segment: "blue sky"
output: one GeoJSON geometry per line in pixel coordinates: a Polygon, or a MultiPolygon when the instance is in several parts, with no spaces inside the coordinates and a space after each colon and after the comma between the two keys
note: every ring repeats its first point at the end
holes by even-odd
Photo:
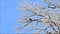
{"type": "Polygon", "coordinates": [[[0,25],[1,23],[0,28],[0,33],[13,33],[13,32],[12,28],[17,25],[18,27],[17,21],[17,17],[18,19],[21,15],[21,14],[17,9],[17,7],[18,5],[16,1],[18,0],[0,0],[1,3],[0,4],[1,4],[0,7],[1,7],[0,10],[1,10],[0,13],[1,13],[0,18],[0,25]]]}
{"type": "MultiPolygon", "coordinates": [[[[23,16],[23,12],[22,14],[19,10],[17,10],[18,5],[19,6],[17,2],[17,1],[21,2],[21,0],[0,0],[1,4],[0,2],[1,5],[0,6],[1,7],[0,10],[1,10],[0,13],[1,13],[0,18],[0,25],[1,23],[0,28],[0,33],[14,33],[13,29],[15,26],[19,26],[19,24],[17,24],[17,19],[23,16]]],[[[39,2],[41,4],[42,4],[40,0],[39,2]]],[[[36,0],[36,1],[37,1],[38,0],[36,0]]],[[[30,2],[31,2],[31,1],[30,0],[30,2]]],[[[44,6],[44,5],[43,4],[43,6],[44,6]]]]}

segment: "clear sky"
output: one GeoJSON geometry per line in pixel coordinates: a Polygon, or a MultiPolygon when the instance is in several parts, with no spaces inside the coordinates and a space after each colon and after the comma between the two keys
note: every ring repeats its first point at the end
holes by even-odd
{"type": "MultiPolygon", "coordinates": [[[[17,19],[21,17],[22,15],[23,17],[23,13],[19,12],[19,10],[17,10],[18,5],[17,1],[21,2],[21,0],[0,0],[1,3],[0,4],[1,4],[0,7],[1,7],[0,10],[1,10],[0,13],[0,33],[14,33],[13,29],[15,26],[19,26],[19,24],[17,24],[17,19]]],[[[42,4],[40,0],[39,3],[41,3],[42,4]]],[[[36,1],[37,1],[38,0],[36,0],[36,1]]],[[[43,4],[43,6],[44,6],[44,5],[43,4]]]]}
{"type": "Polygon", "coordinates": [[[23,14],[21,13],[17,10],[18,3],[17,5],[17,0],[0,0],[0,5],[1,3],[0,8],[1,6],[0,11],[0,33],[13,33],[13,32],[12,28],[16,26],[18,26],[17,23],[17,19],[23,14]]]}

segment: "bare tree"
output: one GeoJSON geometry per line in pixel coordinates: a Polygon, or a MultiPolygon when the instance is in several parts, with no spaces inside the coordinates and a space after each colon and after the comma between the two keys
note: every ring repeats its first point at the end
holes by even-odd
{"type": "Polygon", "coordinates": [[[28,2],[25,2],[25,0],[23,2],[25,3],[21,4],[20,3],[20,7],[18,7],[18,10],[26,12],[27,10],[27,12],[31,12],[32,15],[28,16],[29,15],[24,15],[23,18],[18,19],[18,21],[20,24],[23,23],[23,25],[19,27],[17,31],[19,30],[20,31],[25,27],[29,26],[33,28],[32,29],[28,29],[27,32],[32,30],[35,29],[37,31],[32,33],[36,34],[40,34],[41,31],[44,31],[44,34],[60,34],[60,0],[43,0],[45,4],[46,2],[47,6],[43,7],[40,6],[39,3],[35,2],[36,3],[33,2],[31,6],[28,2]],[[48,26],[45,28],[41,29],[41,28],[37,26],[39,23],[43,23],[41,24],[48,26]],[[35,16],[36,15],[41,18],[35,19],[33,19],[29,17],[35,16]],[[33,22],[37,22],[36,23],[36,26],[32,25],[33,22]],[[48,30],[50,27],[50,32],[48,32],[48,30]],[[32,5],[33,5],[33,6],[32,7],[32,5]]]}

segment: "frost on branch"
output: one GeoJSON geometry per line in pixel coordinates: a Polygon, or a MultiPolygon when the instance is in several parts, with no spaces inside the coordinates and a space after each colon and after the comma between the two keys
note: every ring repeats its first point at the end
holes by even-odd
{"type": "Polygon", "coordinates": [[[30,2],[25,2],[19,6],[22,6],[17,9],[24,12],[31,12],[32,15],[27,16],[29,15],[24,15],[23,17],[18,19],[19,24],[20,23],[23,23],[22,27],[21,25],[19,29],[20,31],[24,28],[28,26],[32,27],[32,29],[30,30],[29,28],[27,32],[28,34],[28,32],[34,29],[37,31],[33,32],[35,34],[40,34],[43,30],[44,32],[44,34],[60,34],[60,0],[43,0],[45,4],[46,2],[47,6],[43,7],[40,6],[39,3],[35,2],[36,3],[33,2],[31,6],[29,3],[30,2]],[[40,23],[47,26],[48,27],[42,28],[41,28],[37,25],[40,23]],[[37,15],[39,18],[35,19],[31,18],[32,17],[37,15]],[[31,24],[33,23],[33,22],[37,24],[35,26],[31,24]],[[47,30],[50,29],[50,32],[47,30]],[[33,5],[33,6],[32,7],[32,5],[33,5]]]}

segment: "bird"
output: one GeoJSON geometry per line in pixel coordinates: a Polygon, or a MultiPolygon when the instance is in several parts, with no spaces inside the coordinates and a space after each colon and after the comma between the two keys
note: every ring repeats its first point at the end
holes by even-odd
{"type": "Polygon", "coordinates": [[[32,23],[33,20],[30,18],[29,19],[32,23]]]}

